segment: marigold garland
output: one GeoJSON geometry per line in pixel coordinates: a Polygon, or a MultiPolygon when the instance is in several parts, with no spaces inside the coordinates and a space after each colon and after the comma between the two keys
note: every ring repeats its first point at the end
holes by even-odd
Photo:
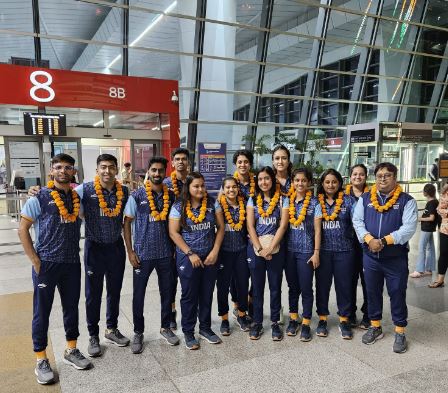
{"type": "Polygon", "coordinates": [[[276,192],[279,192],[282,196],[287,197],[291,197],[291,196],[294,191],[293,187],[291,184],[287,193],[282,192],[281,189],[281,185],[277,179],[276,184],[276,192]]]}
{"type": "Polygon", "coordinates": [[[199,216],[198,214],[197,218],[191,209],[191,203],[189,199],[187,202],[186,207],[186,211],[187,217],[191,219],[194,223],[200,223],[205,219],[207,206],[207,195],[206,193],[202,200],[199,216]]]}
{"type": "MultiPolygon", "coordinates": [[[[345,195],[350,196],[351,194],[352,186],[351,184],[347,184],[345,190],[345,195]]],[[[369,188],[366,184],[363,191],[363,193],[370,191],[369,190],[369,188]]]]}
{"type": "Polygon", "coordinates": [[[96,194],[98,197],[99,205],[105,216],[110,217],[116,217],[121,213],[123,196],[124,195],[121,183],[115,179],[115,186],[117,190],[116,192],[117,200],[116,205],[114,209],[108,208],[107,202],[105,201],[102,189],[100,182],[99,176],[96,176],[94,182],[94,186],[96,194]]]}
{"type": "MultiPolygon", "coordinates": [[[[249,191],[249,196],[252,197],[255,195],[255,184],[254,175],[253,173],[249,171],[249,182],[250,186],[249,191]]],[[[241,180],[240,182],[238,171],[235,171],[233,176],[240,184],[241,180]]]]}
{"type": "Polygon", "coordinates": [[[176,197],[177,197],[181,194],[180,193],[177,182],[178,182],[177,178],[176,173],[177,172],[173,171],[170,176],[171,178],[172,183],[173,191],[176,197]]]}
{"type": "Polygon", "coordinates": [[[371,200],[372,204],[376,211],[380,212],[381,213],[386,211],[390,209],[396,202],[397,201],[399,196],[402,191],[402,189],[399,184],[397,186],[393,192],[393,196],[390,200],[386,202],[386,204],[381,206],[378,201],[377,194],[377,188],[375,184],[374,184],[371,189],[371,200]]]}
{"type": "Polygon", "coordinates": [[[296,211],[295,200],[297,196],[297,192],[293,191],[291,195],[290,203],[289,208],[289,215],[290,217],[289,222],[295,227],[299,226],[304,220],[306,218],[307,210],[308,207],[312,196],[312,192],[311,191],[307,191],[304,199],[302,208],[296,220],[296,215],[296,211]]]}
{"type": "Polygon", "coordinates": [[[258,212],[261,217],[265,218],[270,216],[273,212],[278,202],[280,197],[280,193],[277,189],[274,195],[271,199],[269,203],[269,205],[266,211],[264,211],[263,206],[263,199],[260,193],[257,197],[257,202],[258,212]]]}
{"type": "Polygon", "coordinates": [[[238,196],[237,201],[238,199],[239,209],[239,219],[237,224],[233,220],[231,213],[229,212],[229,208],[226,197],[223,194],[220,199],[220,202],[223,208],[224,216],[226,221],[229,225],[230,227],[236,231],[240,231],[243,227],[243,224],[245,220],[245,216],[244,199],[242,196],[238,196]]]}
{"type": "Polygon", "coordinates": [[[327,221],[334,221],[337,217],[341,209],[341,206],[343,202],[343,194],[344,194],[341,190],[338,194],[338,195],[333,213],[329,216],[327,212],[324,199],[324,194],[319,194],[318,197],[319,202],[321,206],[322,212],[322,217],[327,221]]]}
{"type": "Polygon", "coordinates": [[[73,205],[73,212],[69,213],[66,207],[59,194],[59,192],[54,189],[55,186],[54,181],[48,181],[47,187],[52,190],[50,194],[55,202],[55,203],[58,208],[60,216],[67,222],[75,222],[79,214],[80,206],[80,202],[79,197],[76,191],[72,189],[71,193],[73,205]]]}
{"type": "Polygon", "coordinates": [[[151,212],[150,214],[154,219],[156,221],[165,221],[167,217],[169,208],[169,194],[168,187],[163,183],[163,206],[162,211],[158,211],[154,201],[154,198],[152,194],[152,190],[151,185],[148,180],[145,184],[145,189],[151,212]]]}

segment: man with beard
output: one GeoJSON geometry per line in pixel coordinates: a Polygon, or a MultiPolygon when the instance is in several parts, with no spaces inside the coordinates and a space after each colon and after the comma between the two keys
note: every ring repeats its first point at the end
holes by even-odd
{"type": "Polygon", "coordinates": [[[58,287],[61,299],[67,347],[64,353],[63,361],[78,369],[90,368],[91,364],[76,347],[77,339],[79,335],[78,324],[78,306],[80,294],[80,282],[81,272],[79,252],[80,229],[81,221],[79,217],[80,205],[80,199],[76,191],[71,190],[70,181],[75,170],[74,166],[75,160],[67,154],[58,154],[52,158],[50,174],[53,179],[34,196],[28,200],[21,212],[22,219],[20,223],[19,236],[26,254],[33,264],[32,277],[34,289],[33,300],[32,338],[37,360],[35,371],[38,384],[48,384],[54,382],[54,375],[46,354],[49,320],[54,297],[55,288],[58,287]],[[30,235],[29,230],[34,223],[35,231],[35,249],[30,235]]]}
{"type": "Polygon", "coordinates": [[[133,311],[134,337],[131,346],[132,353],[137,354],[143,352],[144,314],[144,303],[147,284],[152,271],[157,270],[159,289],[161,300],[161,326],[160,333],[169,345],[179,345],[179,339],[170,328],[171,316],[171,302],[173,279],[172,275],[173,249],[168,233],[168,213],[175,199],[174,194],[163,181],[166,172],[167,160],[162,157],[154,157],[149,160],[148,171],[148,180],[145,185],[132,193],[125,208],[124,236],[129,260],[133,268],[133,311]],[[134,232],[134,245],[131,239],[132,232],[134,232]]]}

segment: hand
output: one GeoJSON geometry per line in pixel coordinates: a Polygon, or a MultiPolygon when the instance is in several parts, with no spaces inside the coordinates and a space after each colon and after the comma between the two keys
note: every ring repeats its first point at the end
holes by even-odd
{"type": "Polygon", "coordinates": [[[368,244],[370,251],[374,252],[378,252],[382,250],[383,249],[383,245],[380,239],[372,239],[368,244]]]}
{"type": "Polygon", "coordinates": [[[193,268],[204,267],[203,263],[199,256],[196,254],[191,254],[193,255],[189,256],[189,259],[193,267],[193,268]]]}
{"type": "Polygon", "coordinates": [[[30,197],[37,195],[40,190],[40,186],[36,185],[37,186],[31,186],[28,191],[28,196],[32,196],[30,197]]]}
{"type": "Polygon", "coordinates": [[[319,253],[314,253],[310,259],[309,259],[307,263],[310,264],[310,268],[311,266],[315,271],[319,266],[320,264],[319,253]]]}
{"type": "Polygon", "coordinates": [[[137,255],[134,251],[130,251],[128,254],[129,261],[131,265],[135,268],[139,268],[140,266],[140,261],[137,255]]]}
{"type": "Polygon", "coordinates": [[[39,258],[36,258],[36,259],[32,261],[33,266],[34,270],[37,275],[40,273],[41,266],[41,262],[39,258]]]}
{"type": "Polygon", "coordinates": [[[202,263],[206,266],[210,265],[214,265],[216,263],[218,255],[218,253],[211,251],[207,256],[204,262],[202,263]]]}

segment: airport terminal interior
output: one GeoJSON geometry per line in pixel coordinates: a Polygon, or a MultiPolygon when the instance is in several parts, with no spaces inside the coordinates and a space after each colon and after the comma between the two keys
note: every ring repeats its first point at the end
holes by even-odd
{"type": "MultiPolygon", "coordinates": [[[[448,293],[446,287],[427,288],[437,277],[437,269],[421,278],[408,277],[407,292],[408,317],[406,354],[393,354],[394,327],[391,318],[389,296],[384,289],[383,340],[366,347],[360,340],[365,331],[355,327],[353,340],[340,339],[335,290],[330,291],[329,337],[315,337],[308,343],[287,335],[281,342],[271,341],[269,321],[269,286],[265,289],[264,336],[253,342],[229,316],[231,333],[220,345],[209,345],[202,339],[200,351],[188,351],[183,344],[178,287],[176,300],[179,346],[170,347],[160,336],[160,298],[156,274],[151,275],[145,302],[146,329],[143,353],[136,355],[129,349],[103,343],[101,333],[105,328],[105,291],[101,310],[100,339],[104,354],[92,360],[92,369],[78,371],[63,362],[65,339],[61,301],[57,292],[50,317],[48,357],[56,375],[56,383],[45,386],[37,384],[31,334],[33,299],[32,268],[18,237],[20,214],[30,187],[46,185],[53,155],[65,153],[76,159],[73,183],[91,182],[96,176],[96,156],[110,153],[118,159],[118,180],[124,180],[124,163],[132,164],[132,188],[142,187],[150,157],[162,155],[169,159],[171,150],[180,146],[190,150],[190,169],[210,173],[209,191],[218,192],[221,178],[236,171],[231,159],[236,151],[245,147],[254,153],[254,169],[272,164],[272,150],[281,143],[288,148],[293,168],[305,165],[313,171],[315,183],[325,169],[335,168],[347,183],[352,165],[363,164],[367,169],[367,183],[374,184],[376,164],[388,161],[396,166],[399,185],[416,200],[420,216],[425,208],[424,186],[430,182],[437,186],[437,198],[448,177],[448,0],[0,0],[0,353],[0,392],[243,392],[283,391],[288,392],[445,392],[448,385],[448,293]],[[441,165],[436,180],[431,173],[437,158],[441,165]]],[[[126,337],[133,337],[132,267],[127,261],[120,303],[119,328],[126,337]]],[[[78,348],[85,354],[89,338],[86,323],[83,263],[78,348]]],[[[409,243],[409,272],[416,270],[421,224],[409,243]]],[[[282,279],[282,319],[288,324],[288,286],[282,279]]],[[[212,313],[212,329],[220,332],[215,289],[212,313]]],[[[81,262],[84,254],[84,225],[81,230],[81,262]]],[[[436,255],[440,247],[438,233],[434,233],[436,255]]],[[[312,332],[319,320],[313,309],[312,332]]],[[[359,282],[358,299],[363,297],[359,282]]]]}

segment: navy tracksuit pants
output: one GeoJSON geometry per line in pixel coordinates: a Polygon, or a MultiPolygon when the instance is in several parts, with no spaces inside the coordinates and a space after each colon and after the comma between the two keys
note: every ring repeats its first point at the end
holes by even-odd
{"type": "Polygon", "coordinates": [[[357,242],[355,242],[354,255],[354,271],[352,287],[352,310],[351,315],[356,317],[357,305],[357,291],[358,279],[360,279],[362,288],[363,296],[363,302],[361,307],[361,311],[365,317],[368,315],[368,311],[367,291],[366,286],[363,269],[363,253],[362,246],[357,242]]]}
{"type": "Polygon", "coordinates": [[[352,288],[354,265],[353,251],[331,251],[321,250],[320,255],[320,264],[316,272],[316,300],[317,314],[320,316],[329,315],[328,302],[333,279],[334,278],[336,297],[338,309],[338,315],[344,317],[350,317],[352,310],[352,288]]]}
{"type": "Polygon", "coordinates": [[[119,311],[120,296],[125,268],[126,254],[122,237],[114,243],[99,243],[86,239],[84,249],[85,279],[86,314],[88,331],[90,336],[98,336],[101,306],[104,278],[106,278],[107,299],[106,318],[106,324],[108,329],[112,329],[117,328],[119,311]]]}
{"type": "Polygon", "coordinates": [[[298,306],[300,293],[301,289],[299,284],[298,275],[298,268],[296,259],[294,255],[299,253],[292,253],[291,258],[288,250],[284,270],[285,268],[285,276],[287,281],[288,287],[289,313],[298,313],[298,306]]]}
{"type": "Polygon", "coordinates": [[[221,316],[228,314],[229,310],[228,298],[231,281],[235,282],[236,297],[238,300],[238,309],[242,312],[247,312],[248,306],[248,298],[249,272],[247,264],[247,247],[242,250],[235,252],[221,250],[219,255],[218,262],[217,282],[216,283],[217,289],[218,311],[218,315],[221,316]]]}
{"type": "MultiPolygon", "coordinates": [[[[303,318],[311,319],[312,314],[313,300],[314,302],[313,285],[314,271],[311,264],[307,263],[314,253],[312,252],[307,253],[288,251],[287,256],[287,265],[295,265],[297,287],[298,293],[301,293],[302,298],[303,318]]],[[[299,312],[297,311],[291,311],[291,295],[290,298],[290,312],[299,312]]]]}
{"type": "MultiPolygon", "coordinates": [[[[213,293],[217,275],[217,263],[203,267],[193,268],[188,256],[180,253],[176,253],[176,261],[178,276],[180,280],[182,292],[180,301],[181,307],[181,320],[182,330],[184,334],[190,334],[194,333],[197,318],[199,318],[199,330],[211,328],[211,312],[213,297],[213,293]]],[[[203,261],[207,255],[198,255],[203,261]]]]}
{"type": "Polygon", "coordinates": [[[151,273],[155,269],[157,273],[160,297],[161,301],[161,328],[170,328],[171,306],[171,297],[173,280],[172,273],[172,266],[174,262],[172,257],[141,261],[139,268],[133,268],[133,302],[132,300],[134,331],[136,333],[143,333],[145,328],[144,321],[144,304],[147,285],[151,273]]]}
{"type": "Polygon", "coordinates": [[[388,258],[376,258],[368,254],[364,253],[363,263],[364,269],[364,275],[367,289],[368,307],[368,315],[370,320],[381,320],[383,307],[383,290],[385,281],[390,300],[392,319],[396,326],[405,327],[407,324],[407,316],[406,293],[409,270],[408,269],[408,255],[396,256],[388,258]]]}
{"type": "Polygon", "coordinates": [[[176,264],[176,257],[172,258],[172,265],[171,263],[172,271],[172,275],[171,273],[172,279],[170,297],[170,302],[171,304],[175,303],[176,299],[178,280],[178,276],[176,264]]]}
{"type": "Polygon", "coordinates": [[[248,263],[253,287],[253,319],[254,323],[259,324],[263,323],[264,292],[267,272],[270,292],[270,316],[271,322],[277,322],[280,320],[281,300],[281,291],[285,254],[282,246],[278,253],[273,255],[271,260],[267,260],[261,257],[255,255],[252,244],[249,244],[247,250],[248,263]]]}
{"type": "Polygon", "coordinates": [[[66,340],[76,340],[79,335],[78,325],[79,321],[78,306],[80,296],[81,282],[81,268],[80,263],[56,263],[41,261],[41,266],[39,274],[35,273],[34,268],[32,268],[32,278],[34,290],[33,297],[33,307],[32,336],[34,352],[39,352],[45,350],[48,344],[48,336],[49,318],[51,311],[54,298],[55,288],[57,287],[60,295],[63,312],[63,318],[66,340]]]}

